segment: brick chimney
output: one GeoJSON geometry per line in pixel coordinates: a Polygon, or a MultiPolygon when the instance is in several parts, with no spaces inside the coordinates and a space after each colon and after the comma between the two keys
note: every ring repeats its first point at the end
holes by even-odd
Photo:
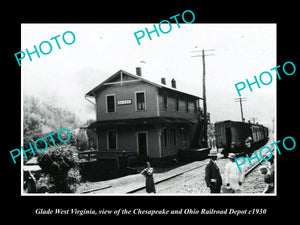
{"type": "Polygon", "coordinates": [[[172,88],[175,88],[176,90],[176,80],[174,78],[171,80],[171,84],[172,88]]]}
{"type": "Polygon", "coordinates": [[[136,75],[138,76],[142,76],[141,67],[136,67],[136,75]]]}
{"type": "Polygon", "coordinates": [[[166,80],[163,76],[163,78],[161,78],[161,84],[167,85],[166,84],[166,80]]]}

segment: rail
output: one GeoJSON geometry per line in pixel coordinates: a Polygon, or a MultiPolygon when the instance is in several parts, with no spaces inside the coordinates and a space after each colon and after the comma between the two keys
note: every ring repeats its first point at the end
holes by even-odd
{"type": "MultiPolygon", "coordinates": [[[[158,184],[174,178],[179,176],[183,174],[199,168],[207,164],[203,164],[199,166],[197,166],[195,167],[179,173],[163,179],[156,182],[154,183],[157,184],[158,184]]],[[[137,188],[130,191],[125,194],[127,194],[134,193],[138,191],[142,190],[146,188],[147,187],[144,186],[137,188]]]]}
{"type": "MultiPolygon", "coordinates": [[[[82,160],[89,161],[91,161],[99,159],[115,159],[118,157],[122,156],[123,152],[124,151],[119,150],[107,151],[89,150],[85,151],[78,151],[78,158],[82,160]]],[[[133,152],[126,152],[129,162],[133,162],[135,161],[137,157],[137,153],[133,152]]]]}
{"type": "MultiPolygon", "coordinates": [[[[193,170],[195,170],[206,165],[206,163],[204,163],[202,164],[186,170],[164,178],[156,181],[155,184],[155,185],[160,184],[164,182],[175,178],[179,176],[189,172],[193,170]]],[[[145,185],[144,185],[137,188],[131,190],[127,192],[126,193],[126,194],[130,194],[135,193],[142,190],[146,188],[145,185]]],[[[249,175],[252,171],[260,165],[260,163],[257,163],[248,169],[245,173],[245,177],[249,175]]],[[[90,193],[104,189],[108,189],[112,187],[109,185],[107,186],[101,187],[94,189],[86,191],[85,193],[90,193]]],[[[266,154],[263,156],[268,156],[268,154],[266,154]]],[[[273,149],[272,149],[273,151],[275,150],[273,149]]],[[[84,152],[83,152],[81,153],[86,153],[84,152]]],[[[265,192],[264,190],[263,194],[265,192]]]]}
{"type": "MultiPolygon", "coordinates": [[[[206,163],[205,165],[204,163],[200,165],[190,169],[183,171],[179,173],[163,179],[156,182],[155,181],[155,185],[160,184],[158,183],[162,183],[166,181],[174,178],[184,174],[193,170],[197,169],[206,165],[206,163]]],[[[249,175],[255,168],[257,168],[258,165],[260,165],[260,163],[258,163],[254,165],[248,169],[245,173],[245,177],[249,175]]],[[[131,194],[137,192],[146,188],[147,187],[143,186],[138,188],[137,188],[130,191],[125,194],[131,194]]],[[[270,156],[267,154],[263,155],[266,156],[270,156]]],[[[263,194],[265,191],[264,189],[263,194]]]]}
{"type": "Polygon", "coordinates": [[[78,152],[78,158],[81,159],[88,161],[95,160],[97,159],[98,155],[98,151],[96,150],[90,150],[86,151],[78,152]]]}
{"type": "MultiPolygon", "coordinates": [[[[256,163],[256,164],[249,168],[245,173],[245,177],[249,174],[257,167],[261,164],[260,163],[256,163]]],[[[264,157],[267,156],[269,157],[270,155],[269,154],[265,154],[264,157]]],[[[274,148],[272,148],[272,152],[274,152],[274,148]]]]}

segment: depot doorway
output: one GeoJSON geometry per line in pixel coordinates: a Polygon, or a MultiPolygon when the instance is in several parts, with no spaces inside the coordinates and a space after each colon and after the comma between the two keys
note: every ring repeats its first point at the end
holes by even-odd
{"type": "Polygon", "coordinates": [[[146,131],[144,132],[138,132],[137,135],[137,147],[138,153],[141,158],[145,158],[146,159],[148,155],[148,135],[146,131]]]}
{"type": "Polygon", "coordinates": [[[231,128],[229,127],[230,128],[225,128],[226,142],[226,147],[229,148],[231,147],[232,137],[231,128]]]}

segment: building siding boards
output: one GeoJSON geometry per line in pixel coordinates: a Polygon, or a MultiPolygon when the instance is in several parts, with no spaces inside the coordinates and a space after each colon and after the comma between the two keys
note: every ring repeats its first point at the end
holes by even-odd
{"type": "Polygon", "coordinates": [[[100,123],[96,129],[97,135],[98,151],[103,152],[119,152],[124,150],[131,153],[139,154],[138,145],[138,132],[146,132],[147,138],[147,155],[151,158],[161,158],[176,155],[179,149],[186,149],[191,146],[192,140],[195,136],[197,125],[193,125],[188,122],[197,123],[198,119],[198,115],[197,110],[199,106],[199,98],[195,96],[180,92],[175,89],[167,88],[157,84],[145,81],[144,79],[134,75],[129,75],[124,71],[121,70],[113,75],[104,82],[86,94],[95,97],[96,107],[96,120],[100,123]],[[127,125],[121,125],[114,121],[149,118],[168,118],[168,122],[158,122],[147,124],[140,122],[130,125],[131,122],[127,122],[127,125]],[[117,140],[116,149],[108,149],[108,139],[107,132],[115,131],[117,135],[117,140]],[[137,110],[136,97],[136,92],[143,92],[145,101],[145,110],[137,110]],[[115,100],[115,108],[114,112],[108,112],[107,107],[106,96],[114,96],[115,100]],[[187,122],[169,123],[173,119],[185,119],[187,122]],[[165,92],[167,96],[167,109],[164,108],[163,96],[165,92]],[[167,146],[163,135],[163,130],[166,130],[167,146]],[[118,101],[122,101],[127,103],[118,106],[118,101]],[[105,126],[101,126],[101,122],[106,122],[105,126]],[[123,100],[131,100],[131,104],[127,104],[129,101],[123,100]],[[111,120],[111,124],[106,124],[111,120]],[[177,105],[177,98],[178,100],[178,108],[177,105]],[[186,105],[187,100],[189,105],[186,105]],[[186,106],[189,106],[187,111],[186,106]]]}
{"type": "Polygon", "coordinates": [[[198,107],[198,100],[195,98],[179,93],[173,92],[169,90],[165,89],[160,89],[159,91],[158,89],[159,101],[159,105],[160,115],[164,117],[184,118],[187,119],[195,121],[197,120],[197,113],[195,109],[195,101],[196,103],[196,107],[198,107]],[[163,97],[164,93],[167,93],[167,109],[164,108],[164,104],[163,97]],[[179,104],[178,111],[176,105],[176,101],[177,97],[178,98],[178,106],[179,104]],[[188,99],[188,108],[188,112],[186,109],[186,102],[188,99]]]}
{"type": "Polygon", "coordinates": [[[180,149],[187,149],[189,146],[191,141],[190,138],[191,129],[187,126],[174,126],[171,125],[165,128],[167,135],[167,139],[168,143],[166,147],[164,138],[165,139],[163,135],[161,135],[162,155],[162,157],[173,156],[171,155],[176,155],[180,149]],[[175,130],[176,140],[176,144],[175,144],[173,139],[174,137],[174,132],[175,130]]]}
{"type": "Polygon", "coordinates": [[[143,132],[147,132],[147,153],[150,158],[158,158],[170,156],[177,154],[179,149],[184,149],[188,148],[190,141],[190,135],[191,131],[189,127],[169,126],[164,129],[167,135],[167,146],[165,146],[165,140],[162,131],[160,134],[155,126],[149,125],[150,126],[129,127],[131,126],[124,127],[120,127],[109,129],[98,130],[97,135],[99,147],[98,150],[101,151],[108,151],[112,152],[117,151],[123,151],[135,153],[139,156],[137,137],[138,133],[143,132]],[[108,142],[107,133],[110,131],[115,131],[117,134],[117,149],[108,149],[108,142]],[[174,144],[174,132],[175,130],[176,142],[174,144]],[[159,147],[159,143],[162,145],[159,147]],[[160,137],[160,143],[158,139],[159,139],[160,137]]]}
{"type": "Polygon", "coordinates": [[[96,97],[96,119],[99,121],[109,120],[124,119],[128,119],[148,117],[152,117],[157,116],[157,106],[156,102],[157,88],[152,86],[149,84],[142,82],[132,83],[124,85],[109,85],[97,92],[96,97]],[[141,111],[136,110],[136,98],[135,93],[140,91],[145,93],[146,110],[139,110],[141,111]],[[116,108],[116,112],[107,113],[106,104],[106,95],[115,95],[116,108]],[[118,105],[117,103],[122,100],[131,100],[132,104],[118,105]]]}
{"type": "Polygon", "coordinates": [[[147,132],[147,152],[149,157],[154,158],[159,158],[160,156],[158,142],[158,137],[156,129],[154,126],[148,125],[150,126],[144,126],[134,127],[130,126],[113,128],[114,129],[108,129],[98,130],[97,132],[97,136],[99,145],[98,150],[101,151],[112,151],[110,152],[119,151],[123,151],[135,153],[139,156],[138,147],[137,134],[140,132],[147,132]],[[112,130],[117,132],[117,143],[118,149],[114,150],[110,150],[106,147],[108,146],[107,132],[112,130]]]}
{"type": "Polygon", "coordinates": [[[108,120],[123,119],[127,119],[149,117],[157,116],[179,118],[184,118],[190,120],[197,121],[197,113],[195,109],[195,101],[196,103],[196,107],[198,107],[197,99],[180,94],[176,94],[166,90],[159,90],[158,88],[146,83],[140,82],[138,83],[134,83],[123,85],[116,85],[108,86],[100,91],[96,95],[96,103],[97,107],[96,117],[98,121],[108,120]],[[144,91],[145,95],[146,109],[140,111],[136,110],[136,98],[135,93],[144,91]],[[107,107],[106,96],[109,96],[114,94],[115,98],[116,111],[111,113],[107,113],[107,107]],[[118,105],[117,102],[122,100],[131,100],[133,104],[123,105],[118,105]],[[164,109],[163,96],[164,91],[167,93],[167,109],[164,109]],[[178,110],[176,108],[176,98],[178,98],[179,105],[178,110]],[[186,109],[186,101],[188,101],[188,112],[186,109]],[[158,96],[158,105],[157,102],[157,94],[158,96]]]}

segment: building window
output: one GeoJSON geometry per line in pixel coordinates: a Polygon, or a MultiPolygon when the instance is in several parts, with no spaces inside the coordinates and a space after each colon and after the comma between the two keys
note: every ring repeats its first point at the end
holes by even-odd
{"type": "Polygon", "coordinates": [[[165,148],[168,147],[168,142],[167,131],[165,128],[162,132],[163,143],[165,148]]]}
{"type": "Polygon", "coordinates": [[[195,100],[194,103],[194,112],[197,113],[197,100],[195,100]]]}
{"type": "Polygon", "coordinates": [[[146,109],[145,98],[145,92],[136,92],[136,109],[139,110],[144,110],[146,109]]]}
{"type": "Polygon", "coordinates": [[[106,106],[108,114],[110,112],[116,112],[115,109],[116,111],[115,102],[115,95],[107,95],[106,98],[106,106]]]}
{"type": "Polygon", "coordinates": [[[176,96],[176,111],[179,111],[179,98],[180,97],[176,96]]]}
{"type": "Polygon", "coordinates": [[[185,107],[186,112],[190,111],[189,110],[189,100],[187,98],[185,104],[186,102],[185,107]]]}
{"type": "Polygon", "coordinates": [[[165,90],[163,93],[163,109],[167,110],[165,109],[167,109],[167,93],[165,90]]]}
{"type": "Polygon", "coordinates": [[[107,136],[108,146],[108,150],[113,150],[117,149],[117,135],[116,131],[108,131],[107,136]]]}

